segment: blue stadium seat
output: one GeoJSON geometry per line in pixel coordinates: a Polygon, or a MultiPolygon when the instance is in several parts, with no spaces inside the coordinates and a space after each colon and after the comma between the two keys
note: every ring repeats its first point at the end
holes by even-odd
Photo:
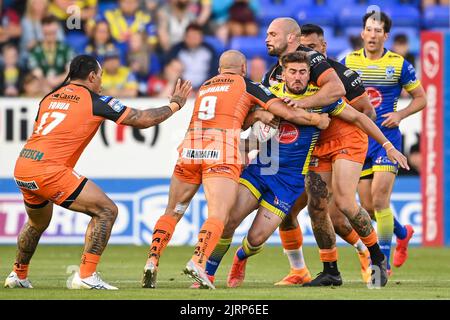
{"type": "Polygon", "coordinates": [[[218,55],[222,54],[226,49],[225,45],[216,37],[215,36],[211,36],[205,35],[204,37],[204,41],[208,44],[212,46],[215,50],[218,55]]]}
{"type": "Polygon", "coordinates": [[[367,7],[363,5],[357,5],[353,6],[346,6],[341,9],[337,19],[338,21],[339,26],[344,27],[362,27],[362,19],[366,12],[367,7]]]}
{"type": "Polygon", "coordinates": [[[428,29],[433,28],[450,28],[449,6],[431,6],[424,9],[423,22],[424,27],[428,29]]]}
{"type": "Polygon", "coordinates": [[[359,36],[361,34],[362,28],[362,24],[361,22],[361,26],[355,27],[348,27],[344,29],[343,28],[343,33],[346,37],[353,36],[359,36]]]}
{"type": "Polygon", "coordinates": [[[268,55],[266,46],[265,45],[265,38],[257,37],[232,37],[230,44],[230,49],[239,50],[245,55],[247,59],[251,59],[252,57],[257,56],[265,57],[268,55]]]}
{"type": "Polygon", "coordinates": [[[345,50],[350,48],[351,47],[346,37],[331,37],[327,38],[327,55],[332,58],[335,58],[341,53],[345,50]]]}
{"type": "Polygon", "coordinates": [[[326,38],[333,37],[335,36],[335,32],[333,27],[323,26],[322,27],[322,28],[324,32],[324,37],[326,38]]]}
{"type": "Polygon", "coordinates": [[[87,37],[84,33],[75,31],[71,31],[66,34],[65,39],[65,43],[71,47],[75,52],[76,54],[80,54],[84,53],[84,50],[88,42],[88,38],[87,37]]]}
{"type": "Polygon", "coordinates": [[[326,0],[326,3],[325,1],[324,6],[330,10],[336,11],[336,9],[338,13],[342,8],[346,7],[350,7],[354,6],[357,2],[356,0],[326,0]]]}
{"type": "Polygon", "coordinates": [[[260,3],[260,10],[258,16],[260,23],[260,25],[264,26],[268,26],[275,18],[282,17],[288,17],[295,18],[296,12],[292,7],[292,5],[289,5],[286,1],[286,3],[275,4],[269,3],[260,3]]]}
{"type": "Polygon", "coordinates": [[[420,27],[420,14],[419,9],[415,7],[410,5],[398,5],[396,6],[392,6],[386,7],[383,11],[391,18],[393,22],[393,26],[406,27],[416,27],[416,28],[420,27]]]}
{"type": "Polygon", "coordinates": [[[419,36],[419,31],[420,29],[412,27],[398,27],[394,26],[391,28],[390,37],[393,39],[396,35],[401,34],[405,34],[411,42],[414,38],[418,38],[419,36]]]}
{"type": "Polygon", "coordinates": [[[368,0],[367,2],[367,6],[372,5],[378,5],[383,12],[387,6],[388,7],[394,5],[398,5],[400,1],[396,0],[368,0]]]}
{"type": "Polygon", "coordinates": [[[328,26],[333,27],[336,23],[335,12],[326,7],[320,6],[312,6],[306,7],[302,5],[297,7],[296,12],[296,18],[300,25],[307,23],[317,24],[321,26],[328,26]]]}

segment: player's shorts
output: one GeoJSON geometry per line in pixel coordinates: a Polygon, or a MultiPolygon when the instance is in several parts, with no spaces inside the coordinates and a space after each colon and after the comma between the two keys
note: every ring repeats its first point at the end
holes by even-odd
{"type": "Polygon", "coordinates": [[[223,177],[231,179],[238,182],[242,169],[242,162],[240,156],[239,146],[238,142],[232,139],[226,143],[220,132],[216,135],[211,133],[198,139],[185,139],[178,148],[179,155],[177,163],[174,170],[174,175],[182,181],[194,184],[201,184],[203,179],[211,177],[223,177]]]}
{"type": "Polygon", "coordinates": [[[246,186],[258,200],[260,205],[283,219],[288,214],[298,198],[304,191],[304,177],[298,168],[298,172],[291,170],[279,170],[275,175],[265,175],[261,174],[261,167],[252,163],[243,170],[240,180],[240,184],[246,186]]]}
{"type": "Polygon", "coordinates": [[[88,179],[77,173],[71,168],[60,165],[50,165],[45,167],[41,166],[35,171],[43,174],[29,175],[30,167],[23,171],[16,167],[14,175],[15,182],[22,192],[25,204],[31,208],[40,208],[45,206],[50,201],[63,207],[68,208],[78,196],[84,187],[88,179]]]}
{"type": "MultiPolygon", "coordinates": [[[[386,150],[378,143],[370,137],[369,140],[369,146],[366,159],[364,163],[361,175],[361,179],[372,179],[374,172],[391,172],[397,175],[398,169],[398,163],[393,163],[387,156],[386,150]]],[[[383,129],[383,133],[389,140],[397,150],[401,150],[402,146],[402,138],[400,130],[397,128],[387,130],[389,129],[383,129]]]]}
{"type": "Polygon", "coordinates": [[[351,133],[316,145],[311,157],[309,166],[309,170],[316,172],[332,172],[332,165],[336,160],[343,159],[359,163],[364,165],[368,148],[368,137],[362,130],[356,130],[351,133]]]}

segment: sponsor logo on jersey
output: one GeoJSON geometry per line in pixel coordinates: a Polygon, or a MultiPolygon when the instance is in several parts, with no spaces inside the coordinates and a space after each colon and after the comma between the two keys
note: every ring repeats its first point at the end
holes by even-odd
{"type": "Polygon", "coordinates": [[[367,87],[366,90],[369,96],[371,104],[376,108],[380,106],[383,101],[383,97],[380,91],[373,87],[367,87]]]}
{"type": "Polygon", "coordinates": [[[19,180],[14,178],[15,181],[17,186],[20,188],[22,188],[30,190],[38,190],[39,188],[36,182],[34,181],[25,181],[19,180]]]}
{"type": "Polygon", "coordinates": [[[181,153],[182,158],[189,159],[209,159],[218,160],[220,156],[220,150],[213,150],[195,149],[183,148],[182,155],[181,153]]]}
{"type": "Polygon", "coordinates": [[[118,100],[119,99],[114,98],[107,103],[113,110],[117,112],[121,112],[125,106],[118,100]]]}
{"type": "Polygon", "coordinates": [[[354,71],[350,69],[348,69],[344,72],[344,76],[349,77],[351,77],[354,73],[354,71]]]}
{"type": "Polygon", "coordinates": [[[279,130],[278,141],[281,143],[285,144],[289,144],[295,142],[298,138],[300,134],[298,128],[294,125],[290,123],[286,122],[282,122],[280,125],[279,130]]]}
{"type": "Polygon", "coordinates": [[[392,79],[394,76],[395,72],[395,68],[392,66],[387,66],[386,69],[386,78],[388,79],[392,79]]]}

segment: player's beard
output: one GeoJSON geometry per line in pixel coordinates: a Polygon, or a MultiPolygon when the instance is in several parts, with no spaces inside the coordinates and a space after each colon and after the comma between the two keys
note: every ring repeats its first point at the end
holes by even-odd
{"type": "Polygon", "coordinates": [[[274,56],[279,57],[286,51],[288,46],[287,43],[277,48],[273,46],[271,46],[272,50],[269,49],[269,46],[268,49],[268,53],[270,56],[274,56]]]}
{"type": "MultiPolygon", "coordinates": [[[[288,90],[291,94],[297,95],[302,94],[305,92],[306,88],[306,86],[304,87],[300,87],[300,89],[296,89],[288,85],[290,84],[286,83],[286,86],[288,90]]],[[[299,82],[295,82],[294,85],[298,83],[298,84],[302,84],[299,82]]]]}

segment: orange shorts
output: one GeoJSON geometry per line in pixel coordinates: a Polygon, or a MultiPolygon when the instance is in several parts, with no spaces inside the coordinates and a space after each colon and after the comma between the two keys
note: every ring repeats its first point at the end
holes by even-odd
{"type": "Polygon", "coordinates": [[[174,170],[174,175],[181,180],[193,184],[201,184],[203,179],[210,177],[222,177],[229,178],[238,182],[242,169],[241,155],[239,149],[239,143],[233,139],[227,143],[220,137],[210,135],[201,137],[201,139],[185,139],[178,148],[179,156],[176,166],[174,170]]]}
{"type": "Polygon", "coordinates": [[[228,178],[233,180],[239,182],[240,175],[242,170],[242,166],[240,165],[220,163],[214,164],[193,164],[181,163],[176,165],[173,174],[179,179],[185,182],[193,184],[201,184],[203,179],[214,177],[219,177],[228,178]]]}
{"type": "Polygon", "coordinates": [[[69,206],[82,190],[88,179],[78,174],[71,168],[62,165],[56,166],[54,165],[45,167],[46,169],[42,171],[42,166],[34,172],[40,172],[41,174],[30,176],[30,167],[22,171],[20,167],[16,167],[14,175],[15,180],[23,195],[24,200],[27,205],[32,208],[38,208],[46,205],[49,200],[56,204],[65,207],[69,206]],[[28,173],[21,173],[26,171],[28,173]]]}
{"type": "Polygon", "coordinates": [[[316,172],[332,172],[332,164],[338,159],[344,159],[359,163],[364,164],[368,147],[368,138],[366,134],[360,130],[357,130],[351,133],[316,145],[311,157],[309,166],[309,170],[316,172]]]}

